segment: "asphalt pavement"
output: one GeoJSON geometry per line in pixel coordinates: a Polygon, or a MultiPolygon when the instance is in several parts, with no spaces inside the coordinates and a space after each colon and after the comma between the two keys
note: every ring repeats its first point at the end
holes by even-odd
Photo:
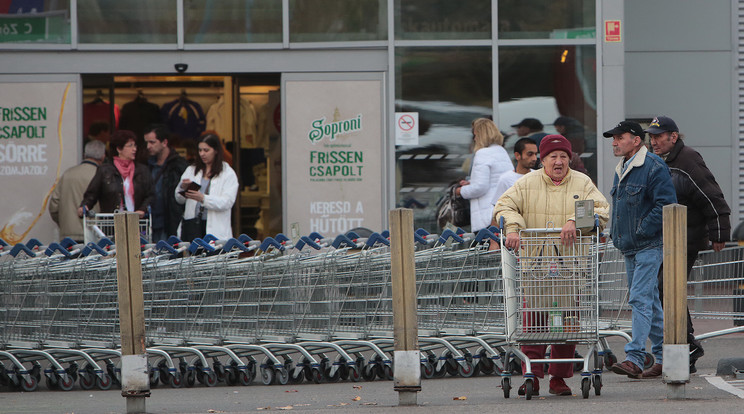
{"type": "MultiPolygon", "coordinates": [[[[379,413],[430,412],[456,413],[503,412],[530,412],[573,413],[581,411],[600,411],[604,413],[652,413],[718,412],[727,413],[744,412],[744,381],[737,382],[731,377],[716,377],[716,367],[721,358],[744,358],[744,334],[740,333],[709,339],[703,342],[706,354],[698,363],[698,371],[685,387],[686,398],[682,400],[667,400],[667,386],[660,379],[644,380],[632,379],[604,370],[601,396],[595,396],[593,389],[588,399],[582,399],[579,384],[581,378],[577,375],[566,381],[575,395],[562,397],[550,395],[547,391],[547,379],[541,382],[540,394],[529,401],[516,395],[516,389],[522,382],[521,377],[513,377],[514,388],[509,399],[504,398],[498,376],[479,376],[471,378],[450,377],[422,381],[422,391],[417,395],[418,406],[398,407],[398,394],[393,389],[393,381],[380,381],[352,383],[281,385],[264,386],[257,381],[249,386],[228,386],[221,384],[211,389],[198,384],[192,388],[173,389],[161,386],[152,390],[152,396],[145,401],[149,413],[230,413],[276,411],[379,413]]],[[[30,393],[14,391],[4,388],[0,392],[0,414],[11,413],[126,413],[126,403],[119,390],[103,391],[84,391],[77,388],[69,392],[47,390],[42,382],[39,390],[30,393]]],[[[624,354],[621,339],[610,339],[610,346],[622,361],[624,354]]],[[[704,322],[696,323],[697,333],[706,332],[704,322]]],[[[708,324],[709,330],[718,329],[714,324],[708,324]]]]}

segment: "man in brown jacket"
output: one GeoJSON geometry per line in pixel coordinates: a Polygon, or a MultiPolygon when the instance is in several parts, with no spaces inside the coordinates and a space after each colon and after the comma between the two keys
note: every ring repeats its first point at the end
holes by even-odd
{"type": "Polygon", "coordinates": [[[71,168],[64,172],[57,183],[50,198],[49,211],[52,219],[58,224],[61,238],[69,237],[76,241],[82,242],[84,238],[83,220],[77,215],[77,209],[90,182],[95,174],[98,167],[103,161],[105,157],[105,143],[93,139],[86,144],[84,150],[84,159],[81,164],[71,168]]]}

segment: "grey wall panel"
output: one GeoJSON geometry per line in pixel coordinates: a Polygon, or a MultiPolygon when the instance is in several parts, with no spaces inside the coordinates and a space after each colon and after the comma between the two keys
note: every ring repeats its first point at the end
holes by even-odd
{"type": "Polygon", "coordinates": [[[731,50],[731,0],[625,0],[625,22],[624,35],[626,43],[626,51],[645,51],[668,50],[684,51],[699,50],[731,50]]]}
{"type": "Polygon", "coordinates": [[[651,117],[655,115],[666,115],[674,118],[683,133],[689,134],[691,144],[698,146],[732,146],[735,141],[732,126],[732,92],[731,52],[683,52],[643,53],[635,52],[626,54],[625,78],[626,86],[626,112],[628,117],[637,118],[651,117]]]}

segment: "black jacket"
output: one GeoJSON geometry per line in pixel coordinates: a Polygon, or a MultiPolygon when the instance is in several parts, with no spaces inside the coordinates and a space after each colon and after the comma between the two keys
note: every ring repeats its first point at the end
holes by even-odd
{"type": "Polygon", "coordinates": [[[688,252],[708,249],[708,241],[717,242],[725,242],[730,240],[730,209],[718,184],[699,153],[690,147],[685,146],[682,140],[678,139],[675,145],[666,158],[666,162],[672,175],[672,179],[677,195],[678,203],[687,206],[687,220],[688,252]]]}
{"type": "MultiPolygon", "coordinates": [[[[184,205],[176,202],[174,195],[175,189],[180,183],[182,174],[188,166],[188,162],[175,151],[171,148],[168,156],[163,165],[163,170],[159,173],[162,183],[161,194],[163,198],[164,208],[164,229],[168,235],[176,235],[178,227],[183,216],[184,209],[184,205]]],[[[153,189],[158,184],[153,181],[153,189]]]]}
{"type": "MultiPolygon", "coordinates": [[[[80,206],[85,206],[90,210],[98,201],[100,209],[99,213],[112,213],[122,205],[124,192],[123,185],[123,178],[115,166],[112,162],[108,162],[101,165],[91,181],[83,197],[83,201],[80,206]]],[[[146,165],[139,163],[135,163],[135,170],[133,178],[135,210],[141,210],[147,214],[153,191],[152,181],[149,169],[146,165]]]]}

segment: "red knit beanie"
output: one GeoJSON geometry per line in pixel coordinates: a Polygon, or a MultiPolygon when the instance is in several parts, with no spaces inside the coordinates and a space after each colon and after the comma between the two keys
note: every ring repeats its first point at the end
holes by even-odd
{"type": "Polygon", "coordinates": [[[539,150],[541,159],[545,159],[550,153],[557,150],[561,150],[567,153],[570,159],[572,155],[572,147],[570,142],[566,138],[561,135],[555,134],[551,134],[553,135],[548,135],[542,138],[539,150]]]}

